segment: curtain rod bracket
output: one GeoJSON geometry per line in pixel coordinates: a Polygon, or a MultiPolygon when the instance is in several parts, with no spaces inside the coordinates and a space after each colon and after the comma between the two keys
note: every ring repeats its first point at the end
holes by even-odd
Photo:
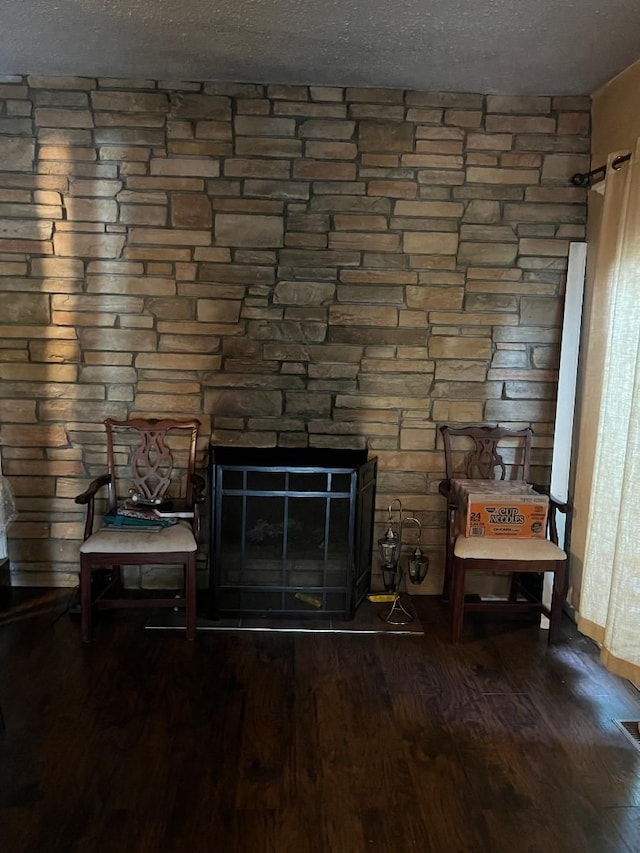
{"type": "MultiPolygon", "coordinates": [[[[602,173],[602,178],[606,177],[607,165],[603,165],[586,173],[577,173],[572,176],[571,183],[577,187],[588,187],[594,177],[602,173]]],[[[619,155],[612,161],[611,166],[614,170],[620,169],[623,163],[631,159],[631,153],[623,155],[619,155]]]]}

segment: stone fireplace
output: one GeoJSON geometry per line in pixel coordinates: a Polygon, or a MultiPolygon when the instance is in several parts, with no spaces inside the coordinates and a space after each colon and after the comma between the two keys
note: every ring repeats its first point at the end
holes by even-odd
{"type": "Polygon", "coordinates": [[[296,449],[252,449],[211,447],[211,584],[215,616],[339,616],[349,620],[370,588],[377,459],[367,459],[367,451],[296,449]]]}

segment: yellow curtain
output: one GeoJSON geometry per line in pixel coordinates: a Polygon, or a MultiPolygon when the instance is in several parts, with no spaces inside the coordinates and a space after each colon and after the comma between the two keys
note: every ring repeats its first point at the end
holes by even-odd
{"type": "Polygon", "coordinates": [[[595,289],[589,341],[602,354],[596,369],[602,375],[600,400],[593,400],[592,417],[598,420],[595,455],[578,623],[578,629],[602,646],[601,659],[609,669],[640,686],[640,143],[639,139],[630,161],[615,170],[610,166],[615,155],[610,156],[606,176],[605,197],[594,283],[595,289]]]}

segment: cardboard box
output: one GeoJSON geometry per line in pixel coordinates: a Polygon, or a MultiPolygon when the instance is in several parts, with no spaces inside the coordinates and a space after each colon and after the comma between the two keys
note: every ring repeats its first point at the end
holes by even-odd
{"type": "Polygon", "coordinates": [[[535,492],[530,484],[513,481],[467,480],[452,480],[451,485],[452,495],[458,504],[458,531],[468,537],[519,538],[530,538],[545,539],[548,509],[548,497],[535,492]]]}

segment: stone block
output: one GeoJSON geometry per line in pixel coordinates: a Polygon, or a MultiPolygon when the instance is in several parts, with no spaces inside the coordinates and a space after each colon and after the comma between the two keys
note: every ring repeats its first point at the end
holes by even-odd
{"type": "Polygon", "coordinates": [[[481,127],[482,123],[483,115],[481,110],[469,110],[451,109],[444,112],[444,123],[447,125],[452,125],[456,127],[469,128],[481,127]]]}
{"type": "Polygon", "coordinates": [[[74,362],[79,362],[79,344],[75,341],[69,341],[51,340],[49,341],[30,341],[29,346],[30,361],[35,362],[55,363],[74,362]]]}
{"type": "Polygon", "coordinates": [[[403,248],[406,253],[417,254],[433,254],[452,255],[456,253],[458,248],[458,234],[445,232],[412,232],[406,231],[403,236],[403,248]]]}
{"type": "Polygon", "coordinates": [[[328,417],[331,409],[331,396],[327,393],[321,393],[297,392],[289,391],[285,393],[285,413],[290,416],[321,417],[328,417]]]}
{"type": "Polygon", "coordinates": [[[33,140],[9,137],[0,137],[0,160],[4,171],[11,172],[31,172],[33,168],[35,153],[35,145],[33,140]]]}
{"type": "Polygon", "coordinates": [[[195,246],[208,246],[211,242],[211,233],[203,230],[172,229],[130,228],[130,244],[152,245],[195,246]]]}
{"type": "Polygon", "coordinates": [[[200,158],[196,157],[184,158],[177,157],[163,158],[153,157],[150,162],[150,174],[153,176],[217,177],[219,174],[219,162],[210,158],[200,158]]]}
{"type": "Polygon", "coordinates": [[[555,402],[538,400],[506,400],[495,399],[486,401],[485,408],[485,417],[486,421],[505,422],[540,423],[548,422],[553,423],[555,416],[555,402]]]}
{"type": "Polygon", "coordinates": [[[523,184],[527,185],[538,184],[540,179],[540,174],[538,170],[530,169],[521,169],[487,168],[476,166],[467,167],[467,180],[471,183],[508,184],[523,184]]]}
{"type": "Polygon", "coordinates": [[[528,239],[524,238],[519,241],[519,254],[524,255],[561,257],[568,257],[569,247],[569,240],[541,239],[528,239]]]}
{"type": "Polygon", "coordinates": [[[9,399],[3,398],[2,403],[2,417],[4,423],[16,423],[21,424],[36,423],[37,419],[36,414],[36,400],[27,400],[9,399]]]}
{"type": "Polygon", "coordinates": [[[590,116],[588,112],[571,112],[567,113],[561,113],[558,117],[558,134],[574,134],[582,136],[588,136],[590,131],[590,116]]]}
{"type": "Polygon", "coordinates": [[[91,198],[102,197],[104,198],[115,197],[122,188],[122,182],[114,180],[87,180],[79,178],[73,178],[69,184],[69,195],[74,196],[82,196],[91,198]]]}
{"type": "MultiPolygon", "coordinates": [[[[529,368],[529,356],[527,350],[523,348],[519,349],[499,349],[495,352],[491,362],[491,368],[512,368],[525,369],[529,368]]],[[[523,347],[523,345],[510,345],[523,347]]]]}
{"type": "Polygon", "coordinates": [[[588,172],[590,164],[590,157],[586,154],[549,154],[544,157],[542,173],[542,182],[557,182],[564,185],[569,184],[572,174],[588,172]]]}
{"type": "Polygon", "coordinates": [[[562,323],[562,300],[558,298],[553,298],[533,296],[527,296],[520,299],[520,323],[524,326],[560,326],[562,323]]]}
{"type": "Polygon", "coordinates": [[[558,346],[533,346],[531,355],[533,367],[541,369],[557,369],[559,365],[560,352],[558,346]]]}
{"type": "Polygon", "coordinates": [[[38,364],[19,362],[8,362],[4,364],[0,363],[0,379],[10,382],[29,382],[74,383],[77,379],[77,366],[70,364],[38,364]]]}
{"type": "Polygon", "coordinates": [[[428,394],[432,383],[432,375],[423,373],[411,374],[405,373],[395,374],[387,373],[369,374],[361,372],[358,378],[358,387],[363,394],[407,396],[416,396],[422,398],[428,394]]]}
{"type": "Polygon", "coordinates": [[[421,285],[417,286],[407,286],[406,291],[406,304],[410,309],[441,310],[462,310],[464,291],[463,287],[437,287],[421,285]]]}
{"type": "MultiPolygon", "coordinates": [[[[504,395],[505,399],[549,400],[555,400],[557,393],[557,381],[549,382],[544,382],[520,380],[521,381],[505,381],[504,395]]],[[[531,371],[533,377],[537,371],[531,371]]]]}
{"type": "Polygon", "coordinates": [[[402,287],[385,285],[381,286],[369,285],[350,285],[339,285],[337,291],[337,301],[343,303],[372,303],[394,305],[401,307],[404,305],[404,292],[402,287]]]}
{"type": "Polygon", "coordinates": [[[137,380],[137,374],[134,368],[130,367],[102,365],[89,365],[91,366],[81,367],[79,381],[89,383],[102,383],[109,385],[127,383],[135,384],[137,380]]]}
{"type": "Polygon", "coordinates": [[[492,345],[490,338],[485,338],[466,336],[431,336],[428,346],[429,357],[437,359],[482,359],[487,360],[491,357],[492,345]]]}
{"type": "Polygon", "coordinates": [[[590,149],[590,140],[588,136],[561,135],[533,134],[527,133],[518,135],[515,140],[515,150],[534,151],[548,153],[571,152],[588,153],[590,149]]]}
{"type": "MultiPolygon", "coordinates": [[[[4,323],[17,324],[46,324],[50,323],[49,296],[42,294],[0,292],[0,315],[4,323]]],[[[29,333],[26,329],[24,337],[30,337],[29,333]]]]}
{"type": "Polygon", "coordinates": [[[463,222],[476,223],[494,223],[500,221],[501,215],[499,202],[486,200],[475,199],[468,202],[463,217],[463,222]]]}
{"type": "MultiPolygon", "coordinates": [[[[123,294],[120,298],[128,296],[175,296],[176,288],[175,281],[170,278],[150,276],[107,275],[104,275],[92,275],[87,277],[87,289],[89,293],[104,294],[123,294]]],[[[131,313],[134,309],[132,303],[128,303],[126,313],[131,313]]],[[[139,306],[142,300],[136,299],[135,305],[139,306]]],[[[121,308],[111,310],[123,311],[121,308]]],[[[96,304],[101,305],[99,299],[96,304]]],[[[141,310],[137,306],[134,310],[141,310]]]]}
{"type": "Polygon", "coordinates": [[[458,262],[464,264],[485,264],[489,265],[496,264],[512,264],[515,260],[517,253],[517,243],[483,243],[461,242],[458,254],[458,262]]]}
{"type": "Polygon", "coordinates": [[[516,242],[517,238],[512,226],[495,225],[485,224],[462,224],[460,231],[460,237],[462,241],[485,242],[516,242]]]}
{"type": "Polygon", "coordinates": [[[39,406],[40,418],[45,421],[79,422],[99,424],[107,417],[118,419],[123,419],[127,417],[127,406],[123,403],[102,401],[94,402],[88,402],[84,399],[81,403],[71,399],[54,399],[41,401],[39,406]]]}
{"type": "Polygon", "coordinates": [[[0,446],[29,447],[43,448],[48,447],[61,447],[68,446],[69,442],[64,426],[42,425],[14,425],[0,424],[0,446]]]}
{"type": "Polygon", "coordinates": [[[360,122],[358,131],[359,139],[359,150],[363,152],[385,153],[404,153],[413,151],[414,133],[413,125],[408,123],[374,122],[365,120],[360,122]]]}
{"type": "Polygon", "coordinates": [[[231,115],[231,103],[228,97],[220,95],[175,93],[170,95],[169,115],[173,118],[182,119],[212,119],[220,121],[230,120],[231,115]]]}
{"type": "Polygon", "coordinates": [[[178,352],[182,353],[186,352],[197,353],[214,353],[218,352],[220,345],[219,339],[209,336],[192,334],[190,335],[161,335],[159,339],[159,344],[158,348],[160,352],[178,352]]]}
{"type": "Polygon", "coordinates": [[[515,115],[511,116],[493,115],[487,115],[486,120],[486,132],[528,134],[543,134],[551,136],[556,132],[556,119],[549,116],[525,116],[515,115]]]}
{"type": "MultiPolygon", "coordinates": [[[[244,185],[245,196],[261,196],[269,198],[296,201],[303,201],[308,199],[310,194],[309,184],[304,182],[246,179],[244,185]]],[[[266,204],[273,206],[278,202],[267,202],[253,201],[249,199],[234,200],[233,209],[239,210],[243,209],[247,212],[260,212],[266,204]]],[[[214,200],[215,209],[221,209],[221,204],[214,200]]],[[[270,212],[279,212],[280,206],[277,210],[273,210],[270,212]]]]}
{"type": "Polygon", "coordinates": [[[315,268],[341,266],[360,266],[360,256],[358,252],[343,250],[315,250],[287,249],[280,252],[280,261],[282,266],[291,267],[315,268]]]}
{"type": "Polygon", "coordinates": [[[295,159],[293,165],[293,175],[294,179],[310,180],[315,181],[353,181],[356,176],[356,167],[354,163],[340,162],[330,162],[300,159],[295,159]]]}
{"type": "Polygon", "coordinates": [[[456,401],[442,400],[436,400],[433,404],[432,415],[435,422],[446,423],[455,423],[466,424],[483,421],[483,402],[477,402],[456,401]]]}
{"type": "Polygon", "coordinates": [[[324,305],[332,303],[335,293],[335,285],[330,282],[297,281],[290,281],[282,280],[276,285],[273,298],[274,304],[291,305],[324,305]]]}
{"type": "Polygon", "coordinates": [[[358,155],[357,144],[350,142],[318,141],[307,141],[305,148],[305,156],[309,158],[339,160],[349,160],[353,159],[358,155]]]}
{"type": "Polygon", "coordinates": [[[272,216],[233,214],[224,214],[218,213],[215,217],[215,237],[216,245],[223,246],[281,247],[283,243],[284,226],[282,217],[272,216]]]}
{"type": "Polygon", "coordinates": [[[298,139],[253,137],[237,137],[235,141],[235,152],[237,156],[276,157],[297,157],[301,156],[302,150],[302,142],[298,139]]]}
{"type": "Polygon", "coordinates": [[[90,94],[93,111],[106,111],[122,113],[133,112],[166,114],[168,103],[167,95],[161,93],[121,92],[95,91],[90,94]]]}
{"type": "Polygon", "coordinates": [[[125,351],[135,352],[156,350],[157,338],[156,332],[152,331],[117,329],[102,329],[87,328],[79,330],[79,338],[83,349],[125,351]]]}
{"type": "Polygon", "coordinates": [[[417,217],[443,218],[458,219],[461,215],[464,208],[462,203],[458,202],[442,201],[402,201],[400,200],[394,203],[394,216],[417,217]]]}
{"type": "Polygon", "coordinates": [[[39,221],[35,219],[31,220],[27,219],[0,219],[0,239],[5,240],[15,239],[24,241],[33,240],[37,241],[42,240],[49,240],[53,230],[53,223],[47,220],[39,221]]]}
{"type": "Polygon", "coordinates": [[[278,391],[268,391],[238,388],[234,389],[221,389],[207,388],[204,392],[204,410],[220,417],[234,418],[257,417],[277,417],[281,415],[283,410],[282,392],[278,391]]]}
{"type": "Polygon", "coordinates": [[[473,313],[478,312],[498,312],[502,311],[509,312],[517,312],[518,308],[518,301],[516,297],[511,295],[480,293],[467,293],[465,300],[465,310],[473,313]]]}
{"type": "Polygon", "coordinates": [[[517,314],[489,312],[480,314],[475,314],[460,312],[442,312],[432,311],[429,315],[429,322],[434,325],[440,325],[448,327],[467,327],[472,328],[478,326],[501,326],[503,325],[518,326],[518,317],[517,314]]]}
{"type": "Polygon", "coordinates": [[[136,205],[128,204],[122,204],[120,208],[119,223],[128,225],[151,226],[163,227],[167,225],[167,208],[163,206],[155,206],[147,204],[136,205]]]}
{"type": "Polygon", "coordinates": [[[366,233],[354,232],[333,232],[328,235],[328,241],[329,249],[352,249],[358,251],[395,252],[399,251],[399,235],[395,234],[366,233]]]}
{"type": "Polygon", "coordinates": [[[37,127],[86,128],[94,128],[93,114],[88,110],[73,109],[37,108],[35,111],[35,123],[37,127]]]}
{"type": "MultiPolygon", "coordinates": [[[[445,186],[455,186],[464,184],[465,180],[465,173],[461,170],[448,170],[432,168],[418,171],[417,176],[419,184],[423,184],[427,185],[429,193],[433,191],[434,186],[440,185],[445,186]]],[[[422,198],[424,192],[428,192],[426,188],[421,186],[420,190],[422,198]]]]}
{"type": "Polygon", "coordinates": [[[241,136],[274,137],[286,137],[295,135],[296,122],[291,118],[254,116],[236,116],[234,120],[234,127],[236,135],[241,136]]]}
{"type": "Polygon", "coordinates": [[[291,170],[290,160],[265,160],[234,158],[229,158],[224,161],[224,175],[232,177],[254,178],[280,179],[285,180],[289,178],[291,170]]]}
{"type": "Polygon", "coordinates": [[[242,303],[237,301],[218,299],[197,299],[197,317],[198,321],[219,323],[237,323],[239,319],[242,303]]]}
{"type": "Polygon", "coordinates": [[[363,103],[350,103],[348,106],[348,117],[358,120],[373,120],[382,121],[403,122],[405,118],[405,109],[403,105],[394,105],[363,103]]]}
{"type": "Polygon", "coordinates": [[[154,413],[160,410],[165,411],[169,410],[175,414],[198,415],[201,409],[201,399],[200,394],[194,395],[188,395],[176,394],[167,388],[160,394],[147,394],[137,393],[134,399],[134,410],[140,412],[145,412],[154,413]]]}
{"type": "Polygon", "coordinates": [[[58,233],[53,236],[53,246],[55,254],[62,257],[66,256],[75,257],[79,256],[89,257],[112,258],[121,257],[125,242],[125,236],[118,234],[91,234],[69,233],[58,233]]]}
{"type": "Polygon", "coordinates": [[[331,325],[363,326],[370,327],[396,327],[398,323],[398,313],[396,308],[390,307],[355,305],[332,305],[329,310],[329,317],[331,325]]]}
{"type": "Polygon", "coordinates": [[[118,215],[118,206],[115,200],[109,199],[95,198],[91,199],[87,198],[67,197],[65,201],[65,207],[68,220],[72,221],[112,223],[117,221],[118,215]]]}
{"type": "Polygon", "coordinates": [[[213,221],[210,201],[207,196],[196,194],[180,194],[176,193],[171,196],[171,223],[173,227],[191,229],[210,229],[213,221]]]}
{"type": "MultiPolygon", "coordinates": [[[[187,354],[183,355],[174,353],[164,354],[156,352],[146,352],[135,356],[135,366],[137,370],[180,371],[214,371],[219,370],[221,363],[221,357],[217,355],[197,355],[187,354]]],[[[206,335],[206,330],[202,328],[202,333],[206,335]]]]}
{"type": "Polygon", "coordinates": [[[94,131],[94,140],[97,145],[116,145],[125,146],[138,145],[160,147],[164,146],[165,142],[165,138],[164,129],[144,127],[108,127],[97,127],[94,131]]]}
{"type": "Polygon", "coordinates": [[[487,95],[487,113],[526,114],[537,114],[548,115],[551,109],[551,98],[544,96],[517,96],[487,95]]]}

